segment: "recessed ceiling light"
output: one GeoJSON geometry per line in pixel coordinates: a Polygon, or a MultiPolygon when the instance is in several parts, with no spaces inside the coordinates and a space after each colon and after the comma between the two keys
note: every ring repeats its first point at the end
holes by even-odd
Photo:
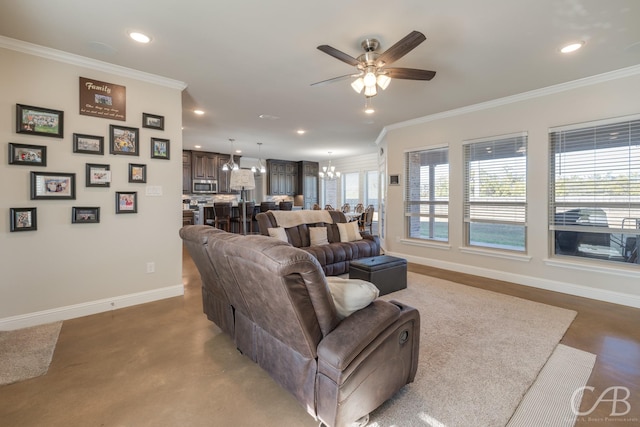
{"type": "Polygon", "coordinates": [[[150,42],[150,37],[142,33],[138,32],[130,32],[129,35],[131,38],[137,42],[146,44],[150,42]]]}
{"type": "Polygon", "coordinates": [[[195,145],[194,147],[199,149],[200,148],[202,147],[199,145],[195,145]]]}
{"type": "Polygon", "coordinates": [[[262,114],[258,116],[260,117],[258,118],[269,120],[277,120],[280,118],[277,116],[266,114],[262,114]]]}
{"type": "Polygon", "coordinates": [[[193,110],[194,114],[199,115],[204,115],[204,111],[202,110],[194,110],[194,112],[193,110]]]}
{"type": "Polygon", "coordinates": [[[239,154],[243,152],[241,151],[243,150],[237,149],[236,148],[235,153],[239,154]]]}
{"type": "Polygon", "coordinates": [[[582,42],[573,43],[566,45],[560,49],[561,54],[562,53],[570,53],[575,51],[579,49],[584,46],[585,42],[581,41],[582,42]]]}
{"type": "Polygon", "coordinates": [[[305,133],[306,131],[302,129],[298,129],[300,130],[297,130],[297,133],[301,135],[305,133]]]}

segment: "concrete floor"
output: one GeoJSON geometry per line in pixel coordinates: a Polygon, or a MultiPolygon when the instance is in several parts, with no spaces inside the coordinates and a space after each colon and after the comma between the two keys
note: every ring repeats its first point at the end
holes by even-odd
{"type": "MultiPolygon", "coordinates": [[[[270,379],[265,372],[236,351],[230,340],[202,314],[199,273],[185,251],[183,274],[184,296],[71,320],[64,322],[49,371],[46,375],[0,388],[0,427],[48,426],[118,426],[172,426],[284,426],[309,427],[318,425],[293,398],[270,379]]],[[[590,427],[602,425],[638,425],[640,421],[640,310],[565,295],[486,279],[418,266],[410,265],[410,270],[578,311],[578,315],[563,339],[563,343],[599,355],[589,384],[596,389],[583,400],[583,412],[593,406],[600,393],[610,386],[625,386],[632,392],[629,401],[632,410],[623,417],[609,417],[612,403],[602,402],[591,415],[578,420],[577,426],[590,427]]]]}

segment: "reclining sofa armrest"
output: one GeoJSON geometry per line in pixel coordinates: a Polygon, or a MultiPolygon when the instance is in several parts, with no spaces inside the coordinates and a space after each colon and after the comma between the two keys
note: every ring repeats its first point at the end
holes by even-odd
{"type": "Polygon", "coordinates": [[[326,365],[331,370],[342,371],[380,334],[400,318],[401,308],[394,304],[381,300],[375,300],[369,306],[355,312],[346,318],[318,344],[317,352],[319,363],[326,365]]]}

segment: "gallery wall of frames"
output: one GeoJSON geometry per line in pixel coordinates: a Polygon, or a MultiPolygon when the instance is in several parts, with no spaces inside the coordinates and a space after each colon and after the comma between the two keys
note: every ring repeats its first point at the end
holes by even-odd
{"type": "Polygon", "coordinates": [[[10,232],[34,231],[38,229],[38,203],[42,200],[69,200],[69,221],[73,224],[91,224],[100,223],[100,209],[112,209],[117,214],[138,214],[138,191],[132,191],[128,188],[112,188],[111,156],[129,156],[132,162],[128,164],[126,181],[131,184],[146,184],[148,175],[153,174],[153,164],[157,161],[170,160],[171,140],[163,137],[165,115],[144,112],[136,121],[138,126],[126,126],[114,122],[126,120],[126,87],[118,85],[80,77],[80,115],[88,115],[105,119],[104,134],[90,135],[65,128],[65,111],[55,109],[54,106],[15,105],[15,136],[29,135],[43,138],[43,144],[28,144],[8,141],[8,164],[20,168],[29,168],[29,198],[34,205],[9,207],[10,232]],[[65,138],[65,131],[73,133],[68,146],[69,152],[88,157],[83,170],[51,170],[47,165],[47,138],[65,138]],[[101,206],[89,206],[76,197],[78,185],[114,189],[101,206]],[[149,144],[149,158],[141,159],[141,144],[149,144]]]}

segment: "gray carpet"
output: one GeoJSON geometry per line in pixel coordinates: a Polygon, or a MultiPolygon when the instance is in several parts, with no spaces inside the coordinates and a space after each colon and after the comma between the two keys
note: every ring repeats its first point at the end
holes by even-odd
{"type": "Polygon", "coordinates": [[[431,277],[409,273],[409,288],[381,297],[388,300],[395,299],[420,309],[421,317],[421,350],[418,371],[415,382],[405,387],[394,397],[371,414],[370,427],[413,426],[484,426],[505,426],[576,315],[574,311],[567,310],[458,284],[431,277]]]}
{"type": "Polygon", "coordinates": [[[0,385],[5,385],[43,375],[47,372],[63,322],[56,322],[48,324],[10,331],[0,331],[0,385]]]}

